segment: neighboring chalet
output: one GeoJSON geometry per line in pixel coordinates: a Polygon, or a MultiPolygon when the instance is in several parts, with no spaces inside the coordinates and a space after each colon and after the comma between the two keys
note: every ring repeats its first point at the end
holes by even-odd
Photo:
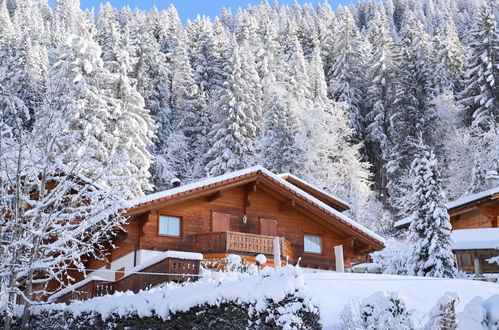
{"type": "MultiPolygon", "coordinates": [[[[499,273],[499,265],[488,263],[486,260],[499,255],[499,180],[495,171],[489,171],[487,178],[488,189],[478,193],[467,195],[446,204],[450,218],[452,227],[452,236],[454,241],[452,249],[456,257],[457,264],[460,269],[467,272],[475,272],[476,274],[487,273],[499,273]]],[[[395,228],[402,229],[408,228],[414,216],[410,216],[395,223],[395,228]]]]}
{"type": "MultiPolygon", "coordinates": [[[[282,264],[299,262],[301,266],[321,269],[336,270],[335,247],[342,246],[345,267],[367,260],[369,253],[384,248],[384,239],[343,214],[350,207],[347,203],[316,187],[290,174],[277,175],[259,166],[242,170],[141,197],[128,201],[126,214],[130,219],[123,232],[114,240],[115,248],[109,248],[109,263],[92,259],[87,262],[88,274],[92,278],[109,283],[114,281],[123,282],[123,276],[145,269],[167,257],[166,251],[180,251],[179,258],[186,252],[186,259],[222,259],[231,254],[237,254],[253,263],[257,254],[265,254],[270,264],[274,263],[274,242],[278,242],[282,264]]],[[[120,289],[125,290],[127,285],[119,284],[120,289]]]]}

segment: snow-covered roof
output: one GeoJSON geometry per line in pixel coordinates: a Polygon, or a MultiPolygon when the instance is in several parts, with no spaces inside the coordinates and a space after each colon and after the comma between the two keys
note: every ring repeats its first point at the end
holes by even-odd
{"type": "Polygon", "coordinates": [[[407,224],[410,224],[413,220],[415,216],[415,214],[412,214],[402,219],[395,222],[394,225],[395,227],[399,227],[403,226],[407,224]]]}
{"type": "Polygon", "coordinates": [[[347,225],[384,244],[384,238],[357,222],[351,219],[344,214],[338,211],[294,185],[259,165],[252,167],[199,181],[175,188],[132,199],[126,202],[126,208],[132,208],[161,199],[166,199],[173,196],[199,190],[220,183],[246,175],[256,173],[260,173],[268,177],[296,195],[314,204],[328,213],[334,216],[347,225]]]}
{"type": "Polygon", "coordinates": [[[494,188],[490,189],[477,193],[469,195],[463,196],[454,201],[447,203],[446,205],[448,209],[453,209],[470,203],[476,201],[489,197],[494,195],[499,194],[499,186],[494,188]]]}
{"type": "Polygon", "coordinates": [[[452,231],[452,237],[454,241],[452,245],[452,250],[459,250],[482,249],[497,249],[499,244],[499,228],[479,228],[477,229],[464,229],[456,230],[452,231]]]}
{"type": "MultiPolygon", "coordinates": [[[[448,210],[454,209],[479,200],[499,194],[499,186],[494,188],[490,189],[477,193],[463,196],[453,201],[447,203],[446,206],[448,210]]],[[[407,217],[397,221],[394,224],[395,227],[401,227],[408,224],[413,220],[415,215],[413,213],[407,217]]]]}
{"type": "Polygon", "coordinates": [[[351,208],[351,205],[347,202],[328,192],[317,186],[305,181],[302,179],[297,177],[290,173],[282,173],[278,175],[280,176],[279,177],[286,179],[287,178],[291,178],[296,181],[300,182],[300,183],[313,189],[319,192],[320,193],[325,195],[332,199],[333,199],[342,204],[343,204],[349,208],[351,208]]]}

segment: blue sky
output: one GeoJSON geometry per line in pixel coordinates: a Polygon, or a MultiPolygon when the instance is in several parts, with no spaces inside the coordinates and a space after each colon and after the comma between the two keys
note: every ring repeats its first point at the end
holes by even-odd
{"type": "MultiPolygon", "coordinates": [[[[133,8],[150,9],[154,4],[159,9],[166,9],[171,3],[176,7],[179,14],[184,22],[188,19],[193,19],[199,14],[213,17],[219,14],[222,8],[231,8],[234,12],[238,7],[246,8],[250,3],[255,5],[261,3],[261,0],[176,0],[110,0],[109,2],[115,7],[120,8],[128,5],[133,8]]],[[[80,0],[83,9],[95,7],[97,10],[100,3],[107,1],[97,0],[80,0]]],[[[355,1],[353,0],[328,0],[328,1],[334,9],[340,4],[348,5],[350,3],[355,1]]],[[[324,1],[322,0],[299,0],[298,2],[302,4],[305,3],[310,2],[315,5],[324,1]]],[[[282,0],[278,3],[283,4],[292,5],[295,0],[282,0]]],[[[55,3],[55,0],[48,0],[51,4],[55,3]]],[[[271,4],[273,0],[268,0],[271,4]]]]}

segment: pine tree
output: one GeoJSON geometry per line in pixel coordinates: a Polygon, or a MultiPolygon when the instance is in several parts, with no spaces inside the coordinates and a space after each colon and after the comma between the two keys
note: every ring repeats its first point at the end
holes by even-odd
{"type": "Polygon", "coordinates": [[[397,77],[397,63],[398,57],[394,42],[394,37],[390,30],[389,22],[384,12],[384,8],[380,5],[375,7],[375,12],[373,17],[368,26],[368,37],[371,41],[372,47],[372,52],[369,76],[369,84],[366,101],[367,108],[365,117],[366,123],[366,138],[368,145],[367,151],[374,167],[374,173],[376,173],[376,182],[379,190],[386,199],[387,195],[386,190],[387,181],[386,174],[386,163],[389,157],[391,141],[389,135],[390,116],[393,112],[392,106],[394,102],[394,95],[396,94],[394,81],[397,77]]]}
{"type": "Polygon", "coordinates": [[[435,53],[433,76],[434,93],[438,95],[449,91],[460,92],[461,86],[460,82],[464,74],[465,50],[458,36],[456,27],[451,18],[447,16],[440,23],[433,38],[432,42],[435,53]]]}
{"type": "Polygon", "coordinates": [[[227,73],[228,77],[227,86],[222,92],[216,105],[216,109],[219,120],[214,125],[210,133],[213,143],[211,148],[208,152],[209,161],[206,168],[209,175],[214,176],[248,167],[254,163],[254,138],[258,135],[257,122],[261,112],[259,100],[255,98],[248,74],[257,74],[252,64],[248,59],[247,50],[234,44],[231,60],[227,67],[227,73]]]}
{"type": "Polygon", "coordinates": [[[293,112],[293,109],[289,107],[287,102],[275,92],[269,97],[265,106],[267,110],[264,115],[264,121],[261,136],[258,145],[259,153],[257,157],[259,164],[276,173],[301,173],[305,164],[304,153],[304,148],[300,143],[299,135],[300,135],[298,122],[293,112]]]}
{"type": "Polygon", "coordinates": [[[452,278],[456,276],[457,271],[453,254],[450,248],[452,241],[450,233],[451,227],[449,216],[443,198],[440,179],[437,167],[437,161],[432,151],[420,141],[420,153],[414,160],[411,166],[411,171],[414,177],[413,190],[415,201],[413,208],[415,214],[414,219],[411,223],[409,231],[409,238],[414,245],[414,249],[412,260],[415,275],[422,276],[443,277],[452,278]]]}
{"type": "Polygon", "coordinates": [[[465,79],[462,84],[466,86],[461,96],[461,99],[464,106],[463,117],[465,124],[470,126],[479,127],[486,130],[491,129],[499,124],[499,102],[497,90],[497,81],[499,74],[499,34],[494,16],[490,8],[484,6],[480,11],[474,28],[470,33],[470,55],[467,59],[466,64],[467,70],[465,79]]]}
{"type": "Polygon", "coordinates": [[[307,109],[303,118],[302,134],[306,137],[307,163],[304,173],[304,177],[311,182],[351,202],[352,208],[351,212],[355,215],[371,196],[372,192],[370,188],[370,176],[367,164],[361,161],[360,151],[361,145],[352,142],[353,130],[349,127],[345,112],[345,104],[333,102],[327,97],[327,87],[324,76],[323,64],[318,46],[316,46],[312,54],[308,72],[310,89],[311,107],[307,109]]]}
{"type": "Polygon", "coordinates": [[[358,142],[364,138],[364,127],[362,115],[363,109],[363,83],[362,74],[364,67],[362,52],[363,48],[359,32],[351,12],[345,7],[341,7],[338,11],[338,19],[339,27],[337,32],[335,45],[330,55],[332,58],[330,68],[326,78],[328,83],[328,96],[333,100],[339,102],[345,102],[348,106],[346,112],[350,125],[355,132],[354,137],[358,142]]]}
{"type": "Polygon", "coordinates": [[[477,193],[483,191],[487,189],[486,180],[486,176],[487,170],[484,165],[483,161],[478,153],[474,156],[474,166],[471,173],[472,179],[470,188],[467,192],[467,194],[472,194],[477,193]]]}
{"type": "Polygon", "coordinates": [[[423,136],[430,137],[434,118],[434,114],[431,105],[432,91],[428,59],[429,39],[423,28],[422,24],[410,15],[404,28],[401,43],[401,59],[399,74],[396,84],[397,91],[390,119],[389,136],[392,143],[387,165],[387,188],[390,198],[390,204],[398,211],[403,210],[403,206],[407,193],[410,189],[409,184],[408,172],[412,159],[418,152],[418,133],[423,131],[423,136]]]}
{"type": "MultiPolygon", "coordinates": [[[[143,108],[143,99],[132,89],[124,74],[118,75],[110,73],[102,64],[100,47],[88,38],[75,38],[62,45],[58,52],[57,61],[51,69],[48,84],[48,93],[46,103],[40,116],[47,118],[53,116],[52,112],[66,118],[68,125],[66,130],[60,132],[61,136],[56,145],[60,151],[66,150],[67,155],[86,154],[91,148],[93,157],[85,163],[82,175],[92,176],[98,168],[102,168],[109,159],[119,159],[118,163],[106,177],[95,178],[103,185],[111,187],[118,184],[124,197],[142,195],[149,187],[147,180],[148,161],[149,157],[146,149],[149,143],[151,123],[147,113],[143,108]],[[128,180],[117,180],[125,174],[128,180]],[[85,144],[77,143],[84,140],[85,144]]],[[[66,165],[71,166],[75,160],[68,157],[65,161],[66,165]]]]}
{"type": "MultiPolygon", "coordinates": [[[[172,112],[171,119],[172,127],[178,127],[177,131],[181,129],[188,142],[190,158],[187,161],[192,164],[191,169],[202,168],[206,162],[205,159],[208,148],[207,135],[210,128],[208,118],[205,95],[201,93],[194,79],[192,69],[190,65],[188,54],[186,35],[183,32],[178,38],[178,42],[174,50],[171,67],[171,98],[170,103],[172,112]]],[[[177,168],[175,176],[185,182],[204,176],[204,172],[184,173],[177,168]]]]}

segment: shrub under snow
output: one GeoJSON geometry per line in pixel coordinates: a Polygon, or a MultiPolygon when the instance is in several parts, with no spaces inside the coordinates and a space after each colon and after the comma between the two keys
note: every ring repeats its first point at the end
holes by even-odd
{"type": "Polygon", "coordinates": [[[411,257],[413,252],[413,248],[406,244],[400,242],[394,239],[391,239],[386,241],[384,249],[373,253],[371,255],[373,262],[381,265],[382,269],[384,269],[384,274],[401,275],[407,275],[409,271],[412,267],[410,263],[411,257]]]}
{"type": "Polygon", "coordinates": [[[89,328],[98,329],[147,328],[151,329],[182,328],[204,329],[208,328],[227,329],[266,328],[299,329],[305,328],[310,329],[320,328],[318,311],[304,285],[304,278],[300,268],[289,265],[276,270],[267,266],[260,274],[252,276],[244,273],[215,273],[210,277],[202,278],[198,281],[183,286],[173,285],[155,288],[135,294],[131,292],[118,293],[81,302],[74,302],[70,305],[54,304],[35,307],[30,327],[40,329],[48,328],[55,323],[62,328],[89,328]]]}
{"type": "Polygon", "coordinates": [[[446,293],[443,297],[439,299],[436,306],[431,310],[429,320],[424,329],[427,330],[453,330],[457,329],[458,324],[457,323],[456,306],[459,301],[458,296],[454,293],[446,293]]]}
{"type": "Polygon", "coordinates": [[[499,295],[496,294],[485,300],[481,297],[477,297],[466,305],[463,312],[459,313],[458,318],[459,329],[489,330],[499,330],[499,295]]]}
{"type": "Polygon", "coordinates": [[[377,329],[390,330],[407,330],[415,328],[411,313],[407,308],[405,301],[397,293],[391,292],[387,293],[379,291],[364,299],[359,306],[346,306],[342,313],[341,318],[343,323],[341,328],[344,330],[358,330],[362,329],[373,330],[377,329]]]}

